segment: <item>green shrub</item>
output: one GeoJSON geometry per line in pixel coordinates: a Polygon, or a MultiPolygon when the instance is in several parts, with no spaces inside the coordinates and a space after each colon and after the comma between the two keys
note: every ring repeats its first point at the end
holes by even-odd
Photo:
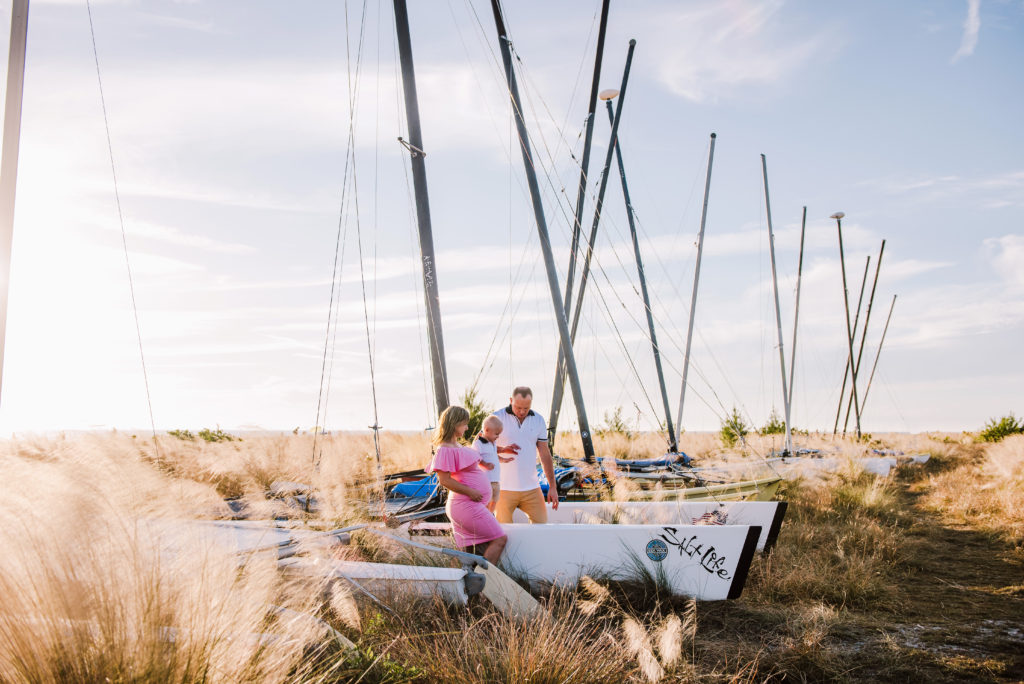
{"type": "Polygon", "coordinates": [[[992,419],[987,422],[984,429],[979,434],[979,440],[987,442],[998,442],[1006,437],[1011,435],[1024,433],[1024,422],[1018,421],[1011,411],[1011,413],[998,419],[992,419]]]}
{"type": "Polygon", "coordinates": [[[188,430],[170,430],[166,433],[170,436],[180,439],[184,441],[194,441],[195,435],[188,430]]]}
{"type": "Polygon", "coordinates": [[[459,399],[461,404],[470,413],[469,426],[465,434],[465,439],[469,444],[473,441],[482,428],[483,421],[492,411],[484,404],[482,399],[479,397],[475,388],[468,388],[459,399]]]}
{"type": "Polygon", "coordinates": [[[633,437],[633,433],[629,428],[622,415],[622,407],[618,405],[610,415],[607,411],[604,415],[604,423],[598,426],[594,431],[596,435],[603,436],[613,434],[619,434],[631,439],[633,437]]]}
{"type": "Polygon", "coordinates": [[[737,408],[733,407],[731,414],[722,422],[720,433],[720,437],[724,445],[728,447],[734,446],[738,441],[749,433],[750,428],[744,421],[737,408]]]}
{"type": "Polygon", "coordinates": [[[778,415],[777,411],[773,408],[769,416],[767,423],[757,431],[762,435],[785,434],[785,421],[778,415]]]}
{"type": "Polygon", "coordinates": [[[206,428],[199,430],[198,437],[207,442],[237,441],[241,441],[240,439],[233,436],[217,427],[216,429],[212,430],[206,428]]]}

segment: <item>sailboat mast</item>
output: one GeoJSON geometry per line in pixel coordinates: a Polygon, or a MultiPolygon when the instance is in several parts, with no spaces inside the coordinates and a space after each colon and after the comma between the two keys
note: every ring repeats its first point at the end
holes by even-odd
{"type": "MultiPolygon", "coordinates": [[[[651,306],[634,218],[619,141],[615,140],[615,151],[627,213],[627,217],[636,260],[642,296],[644,303],[654,359],[665,415],[666,425],[669,441],[669,451],[675,454],[678,450],[678,444],[672,421],[670,408],[661,360],[660,350],[658,345],[651,306]]],[[[610,98],[605,103],[610,122],[614,123],[614,115],[610,98]]]]}
{"type": "Polygon", "coordinates": [[[711,133],[709,153],[700,227],[698,238],[694,282],[692,290],[687,337],[684,357],[680,396],[676,425],[678,429],[682,431],[682,419],[687,383],[691,352],[697,296],[708,205],[711,178],[716,137],[716,133],[711,133]]]}
{"type": "Polygon", "coordinates": [[[29,0],[14,0],[12,4],[12,17],[3,129],[2,154],[0,161],[0,391],[2,391],[2,383],[9,293],[16,190],[26,49],[29,0]]]}
{"type": "MultiPolygon", "coordinates": [[[[861,367],[861,362],[867,335],[870,318],[880,270],[881,263],[886,241],[882,240],[881,246],[878,258],[876,262],[876,270],[866,312],[864,327],[861,334],[860,344],[856,360],[853,367],[859,372],[861,367]]],[[[847,432],[852,404],[852,395],[847,404],[844,421],[844,426],[843,435],[847,432]]]]}
{"type": "MultiPolygon", "coordinates": [[[[563,305],[567,314],[571,311],[572,295],[585,200],[590,159],[601,68],[602,64],[610,0],[603,0],[595,58],[595,63],[588,106],[588,113],[585,127],[584,144],[580,166],[580,176],[572,232],[569,263],[568,267],[563,305]]],[[[562,390],[558,380],[562,375],[560,363],[556,368],[556,384],[557,406],[554,401],[549,417],[549,445],[553,451],[557,434],[557,421],[561,406],[562,390]]]]}
{"type": "MultiPolygon", "coordinates": [[[[861,439],[860,426],[860,407],[856,387],[856,369],[853,364],[854,327],[852,327],[849,315],[849,295],[846,276],[845,263],[841,229],[841,219],[846,215],[842,212],[838,212],[831,217],[836,219],[844,294],[845,314],[848,348],[848,356],[850,367],[852,384],[851,388],[857,421],[857,439],[861,439]]],[[[844,371],[844,382],[846,376],[844,371]]]]}
{"type": "MultiPolygon", "coordinates": [[[[567,273],[564,303],[564,307],[569,313],[582,223],[593,134],[601,68],[605,41],[610,0],[603,0],[595,57],[595,61],[584,136],[584,143],[580,166],[580,174],[573,227],[569,264],[567,273]]],[[[549,439],[554,437],[553,433],[549,439]]]]}
{"type": "Polygon", "coordinates": [[[769,190],[766,163],[766,156],[761,154],[765,196],[765,201],[769,238],[769,248],[772,273],[779,348],[781,374],[785,416],[785,437],[784,454],[792,454],[789,392],[788,390],[783,337],[774,244],[774,235],[770,209],[769,190]]]}
{"type": "Polygon", "coordinates": [[[397,39],[400,58],[409,137],[408,144],[410,155],[418,223],[424,293],[428,328],[428,340],[436,408],[439,414],[449,406],[449,397],[439,302],[439,297],[425,167],[425,154],[423,147],[406,0],[394,0],[397,39]]]}
{"type": "Polygon", "coordinates": [[[897,296],[898,295],[894,295],[891,303],[890,308],[873,365],[865,391],[862,398],[861,409],[863,410],[866,403],[878,363],[893,311],[897,296]]]}
{"type": "Polygon", "coordinates": [[[802,214],[801,233],[796,288],[793,333],[793,339],[791,351],[791,360],[789,370],[789,391],[788,400],[791,407],[794,390],[795,364],[799,309],[801,288],[802,268],[804,253],[807,207],[804,205],[802,214]]]}
{"type": "Polygon", "coordinates": [[[514,71],[508,37],[499,0],[491,0],[492,8],[510,96],[512,103],[523,160],[534,211],[537,227],[560,339],[560,348],[565,360],[578,419],[586,462],[594,462],[594,449],[570,337],[566,315],[560,294],[558,280],[538,182],[514,71]]]}
{"type": "MultiPolygon", "coordinates": [[[[572,321],[570,329],[570,344],[574,342],[582,312],[582,305],[589,276],[591,263],[607,185],[609,171],[617,138],[617,132],[622,110],[635,43],[631,38],[629,45],[623,76],[619,93],[619,100],[613,120],[609,145],[601,176],[601,180],[595,207],[593,220],[580,279],[580,284],[575,306],[572,310],[572,321]]],[[[555,432],[563,398],[566,369],[563,352],[559,351],[552,398],[552,406],[550,418],[550,431],[555,432]]],[[[569,310],[565,309],[568,317],[569,310]]]]}

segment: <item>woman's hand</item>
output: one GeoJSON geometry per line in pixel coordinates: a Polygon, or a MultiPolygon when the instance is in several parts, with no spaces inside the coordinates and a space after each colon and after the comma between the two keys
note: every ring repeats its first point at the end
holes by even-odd
{"type": "Polygon", "coordinates": [[[482,501],[483,495],[481,492],[475,489],[466,487],[469,491],[465,494],[473,501],[478,502],[482,501]]]}

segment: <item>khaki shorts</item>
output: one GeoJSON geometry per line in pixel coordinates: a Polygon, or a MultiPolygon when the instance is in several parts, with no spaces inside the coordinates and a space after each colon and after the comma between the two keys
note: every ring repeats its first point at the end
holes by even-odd
{"type": "Polygon", "coordinates": [[[545,500],[541,489],[538,487],[532,490],[520,491],[501,490],[495,512],[498,522],[507,524],[513,522],[513,513],[517,508],[523,511],[528,517],[531,523],[536,524],[546,523],[548,518],[545,500]]]}

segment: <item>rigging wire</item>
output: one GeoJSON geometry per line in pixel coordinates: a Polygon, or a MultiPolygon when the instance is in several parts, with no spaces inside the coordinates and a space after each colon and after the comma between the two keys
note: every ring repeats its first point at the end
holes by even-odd
{"type": "MultiPolygon", "coordinates": [[[[348,6],[346,1],[345,11],[347,68],[349,83],[349,126],[341,193],[332,279],[321,371],[320,387],[318,396],[316,420],[314,424],[313,447],[313,463],[318,468],[322,453],[317,448],[319,444],[319,435],[324,432],[321,420],[326,423],[327,412],[331,382],[333,374],[337,322],[340,309],[340,291],[349,226],[346,209],[350,198],[348,191],[350,174],[354,177],[355,163],[354,124],[357,110],[357,102],[352,88],[351,57],[349,45],[348,6]],[[330,354],[330,364],[328,367],[328,354],[330,354]]],[[[361,72],[363,40],[363,30],[365,26],[365,3],[364,1],[363,17],[356,57],[355,89],[357,90],[361,72]]]]}
{"type": "MultiPolygon", "coordinates": [[[[539,170],[547,183],[550,193],[544,193],[549,195],[549,201],[553,198],[553,202],[556,208],[562,212],[564,218],[568,219],[568,208],[563,200],[564,192],[564,185],[560,181],[556,184],[561,187],[561,191],[556,185],[554,177],[557,178],[558,174],[554,160],[550,158],[551,148],[547,143],[543,131],[543,127],[538,134],[541,139],[541,144],[538,148],[548,155],[548,160],[549,164],[545,164],[544,155],[541,155],[538,160],[534,161],[535,170],[539,170]]],[[[531,80],[527,73],[523,73],[519,83],[532,109],[533,95],[533,90],[531,80]]],[[[599,261],[595,258],[597,262],[597,270],[603,274],[613,292],[622,304],[622,302],[614,286],[608,277],[599,261]]],[[[503,69],[497,61],[497,56],[492,46],[485,42],[488,47],[490,54],[499,74],[503,75],[503,69]]],[[[466,1],[476,19],[477,26],[481,34],[485,33],[483,29],[482,24],[472,4],[466,1]]],[[[544,101],[543,97],[538,94],[538,99],[540,99],[546,111],[550,114],[550,110],[544,101]]],[[[564,139],[564,134],[555,121],[555,128],[562,139],[564,139]]],[[[523,72],[527,71],[524,63],[520,56],[516,54],[516,58],[523,67],[523,72]]],[[[715,391],[715,395],[719,402],[724,407],[720,398],[715,391]]],[[[628,307],[623,303],[623,307],[628,311],[628,307]]],[[[507,93],[507,85],[503,88],[507,93]]],[[[533,120],[537,120],[536,115],[533,120]]],[[[557,225],[562,225],[559,221],[557,225]]],[[[562,226],[563,230],[566,226],[562,226]]]]}
{"type": "Polygon", "coordinates": [[[119,192],[108,113],[103,85],[90,0],[86,0],[86,6],[100,99],[103,116],[112,177],[114,196],[120,228],[127,272],[131,302],[143,375],[148,410],[155,449],[158,457],[161,455],[157,436],[147,368],[145,358],[131,263],[127,242],[125,223],[119,192]]]}

